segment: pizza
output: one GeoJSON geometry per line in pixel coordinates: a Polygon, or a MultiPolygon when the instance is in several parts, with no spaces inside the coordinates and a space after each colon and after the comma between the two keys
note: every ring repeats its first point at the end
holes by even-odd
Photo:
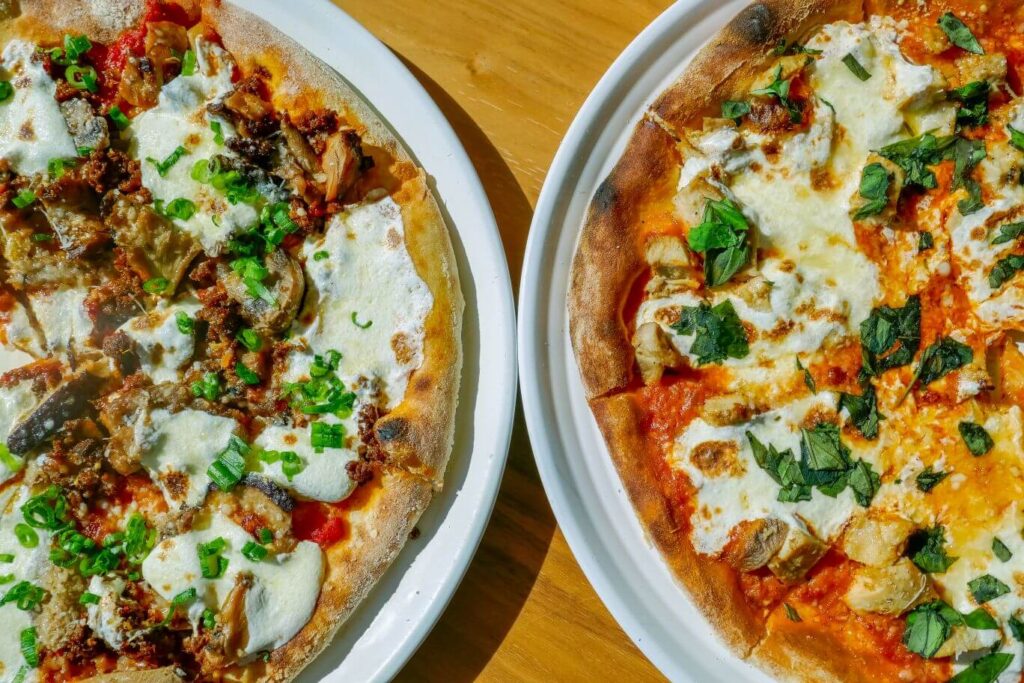
{"type": "Polygon", "coordinates": [[[265,22],[229,3],[158,0],[26,0],[3,4],[0,89],[0,681],[288,681],[320,653],[399,553],[442,481],[452,445],[461,363],[462,296],[447,227],[422,170],[382,120],[338,74],[265,22]]]}
{"type": "Polygon", "coordinates": [[[1015,1],[919,0],[766,0],[749,5],[703,48],[675,82],[646,108],[620,158],[591,200],[572,265],[568,303],[571,339],[587,399],[642,526],[696,605],[735,653],[784,680],[1018,682],[1024,669],[1024,276],[1024,98],[1024,6],[1015,1]]]}

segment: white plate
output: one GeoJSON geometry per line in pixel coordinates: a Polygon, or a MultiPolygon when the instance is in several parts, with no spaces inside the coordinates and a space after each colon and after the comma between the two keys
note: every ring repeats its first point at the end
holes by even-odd
{"type": "Polygon", "coordinates": [[[353,19],[326,0],[232,0],[266,20],[342,74],[386,120],[427,173],[451,229],[466,305],[463,339],[465,355],[455,445],[442,494],[435,498],[418,525],[422,535],[411,541],[332,644],[299,678],[303,681],[384,681],[393,677],[424,640],[457,588],[479,543],[497,495],[510,438],[516,391],[514,306],[508,268],[494,218],[480,180],[453,130],[427,93],[394,54],[353,19]],[[487,382],[480,382],[480,368],[487,368],[487,382]]]}
{"type": "Polygon", "coordinates": [[[620,55],[582,107],[556,156],[539,199],[526,250],[520,293],[520,364],[526,420],[542,480],[559,523],[581,567],[617,621],[652,662],[670,679],[681,681],[768,681],[768,677],[732,655],[697,611],[643,531],[624,492],[586,401],[569,341],[565,300],[570,265],[587,206],[597,187],[617,161],[634,126],[649,103],[674,80],[699,47],[747,4],[746,0],[693,0],[676,3],[652,24],[620,55]]]}

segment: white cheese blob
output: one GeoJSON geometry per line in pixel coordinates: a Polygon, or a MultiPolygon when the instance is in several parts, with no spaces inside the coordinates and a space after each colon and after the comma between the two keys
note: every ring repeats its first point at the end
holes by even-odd
{"type": "MultiPolygon", "coordinates": [[[[380,378],[391,408],[403,400],[409,376],[422,364],[425,320],[433,306],[433,298],[427,286],[417,273],[404,241],[404,226],[400,208],[389,196],[382,199],[354,206],[332,218],[321,241],[307,241],[303,250],[307,280],[305,314],[299,317],[310,322],[296,330],[297,337],[305,342],[314,355],[337,349],[342,355],[337,374],[349,384],[360,376],[380,378]]],[[[307,374],[312,355],[300,353],[292,355],[287,375],[294,379],[307,374]]]]}
{"type": "Polygon", "coordinates": [[[151,378],[154,383],[173,382],[180,379],[181,370],[191,361],[195,350],[195,333],[184,333],[179,329],[177,317],[180,313],[193,320],[197,311],[201,309],[199,301],[187,300],[169,305],[162,305],[149,313],[132,319],[123,324],[120,329],[134,342],[134,347],[140,362],[140,369],[151,378]]]}
{"type": "Polygon", "coordinates": [[[36,48],[33,44],[15,39],[8,44],[3,52],[4,79],[9,80],[14,89],[13,96],[0,104],[0,158],[7,160],[15,171],[23,176],[46,173],[48,161],[57,158],[73,158],[77,156],[77,150],[55,97],[56,85],[41,63],[33,58],[36,48]]]}
{"type": "MultiPolygon", "coordinates": [[[[0,392],[0,442],[5,444],[13,428],[38,404],[38,400],[33,390],[31,380],[24,380],[12,386],[6,387],[0,392]]],[[[20,468],[11,469],[0,459],[0,485],[11,478],[20,468]]],[[[9,457],[18,462],[23,463],[22,457],[8,453],[9,457]]],[[[0,575],[4,574],[3,568],[0,566],[0,575]]]]}
{"type": "Polygon", "coordinates": [[[87,605],[87,623],[97,637],[101,638],[115,651],[119,651],[125,643],[127,636],[124,621],[118,612],[118,605],[126,584],[125,580],[117,577],[107,579],[100,576],[94,576],[91,580],[87,591],[99,597],[99,602],[87,605]]]}
{"type": "MultiPolygon", "coordinates": [[[[773,445],[780,452],[791,448],[799,459],[801,434],[800,427],[809,413],[819,411],[835,412],[837,401],[832,392],[822,392],[761,415],[748,423],[726,426],[714,426],[701,419],[695,420],[675,442],[669,461],[671,467],[684,471],[696,490],[691,536],[696,550],[706,554],[715,554],[723,549],[733,528],[741,522],[769,518],[779,519],[792,527],[810,531],[815,537],[827,542],[835,539],[858,506],[850,489],[846,488],[834,499],[814,489],[811,500],[794,503],[777,501],[780,486],[755,462],[746,432],[750,432],[766,446],[773,445]],[[721,442],[728,445],[728,463],[720,462],[712,466],[702,460],[699,447],[707,442],[721,442]]],[[[855,460],[866,454],[854,452],[850,457],[855,460]]]]}
{"type": "Polygon", "coordinates": [[[207,472],[210,465],[227,446],[238,425],[234,420],[197,410],[187,409],[177,413],[171,413],[164,409],[158,409],[137,420],[135,427],[135,443],[141,454],[141,463],[160,487],[170,506],[196,506],[202,503],[211,480],[207,472]]]}
{"type": "Polygon", "coordinates": [[[44,356],[43,345],[43,340],[32,324],[27,311],[20,301],[15,300],[9,310],[0,313],[0,338],[3,342],[0,346],[0,371],[5,371],[25,364],[36,358],[44,356]]]}
{"type": "Polygon", "coordinates": [[[73,287],[44,291],[31,292],[28,296],[31,308],[45,337],[46,349],[52,353],[65,353],[70,349],[89,345],[93,328],[93,324],[86,311],[84,303],[89,289],[82,287],[73,287]]]}
{"type": "MultiPolygon", "coordinates": [[[[261,474],[282,486],[306,498],[326,502],[337,502],[351,495],[356,485],[347,472],[347,464],[358,459],[358,454],[350,448],[326,448],[323,453],[316,453],[310,443],[310,427],[301,429],[274,425],[266,428],[253,443],[265,450],[295,452],[303,462],[304,469],[289,480],[283,471],[281,462],[269,464],[261,462],[261,474]]],[[[350,418],[344,422],[347,433],[351,435],[355,428],[355,420],[350,418]]],[[[332,416],[326,416],[325,422],[339,422],[332,416]]]]}
{"type": "Polygon", "coordinates": [[[190,588],[195,588],[200,598],[187,609],[190,618],[195,624],[205,608],[219,610],[235,587],[240,573],[252,576],[252,583],[245,595],[248,640],[242,645],[245,656],[276,649],[289,641],[307,623],[313,612],[320,592],[323,570],[322,552],[317,544],[307,541],[300,542],[291,553],[268,556],[258,563],[248,559],[241,552],[246,543],[255,541],[241,526],[218,512],[209,521],[208,525],[165,540],[158,544],[142,564],[142,576],[158,594],[168,600],[190,588]],[[228,560],[226,571],[220,579],[206,579],[202,577],[197,547],[219,538],[227,543],[221,556],[228,560]]]}
{"type": "Polygon", "coordinates": [[[224,192],[190,177],[195,162],[217,155],[238,156],[225,146],[217,144],[211,122],[219,123],[225,136],[231,135],[231,126],[226,120],[210,115],[206,106],[231,91],[233,62],[229,54],[218,46],[199,38],[194,45],[197,61],[196,72],[190,76],[179,76],[165,85],[161,91],[157,106],[139,115],[132,121],[130,153],[142,163],[142,184],[151,191],[154,198],[169,203],[175,199],[184,198],[194,203],[196,212],[187,219],[173,218],[175,225],[193,235],[209,254],[218,254],[226,240],[233,234],[250,227],[258,221],[258,211],[250,204],[229,202],[224,192]],[[161,176],[156,165],[146,159],[165,162],[179,146],[187,151],[161,176]]]}

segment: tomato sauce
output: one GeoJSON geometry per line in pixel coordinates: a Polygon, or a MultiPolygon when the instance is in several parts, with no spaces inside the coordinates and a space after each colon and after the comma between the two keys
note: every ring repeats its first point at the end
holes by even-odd
{"type": "Polygon", "coordinates": [[[381,487],[379,474],[376,474],[373,480],[357,487],[353,494],[344,500],[337,503],[322,503],[314,501],[300,501],[292,514],[292,530],[297,539],[315,542],[325,549],[349,538],[351,533],[351,525],[348,518],[351,511],[365,508],[372,500],[381,487]]]}

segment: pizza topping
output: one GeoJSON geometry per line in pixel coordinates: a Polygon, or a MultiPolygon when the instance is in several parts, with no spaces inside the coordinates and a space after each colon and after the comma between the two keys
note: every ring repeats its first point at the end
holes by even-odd
{"type": "Polygon", "coordinates": [[[854,612],[900,615],[922,600],[934,595],[927,577],[923,574],[908,560],[904,558],[891,566],[870,566],[858,568],[855,572],[853,582],[844,597],[844,601],[854,612]]]}
{"type": "Polygon", "coordinates": [[[963,421],[959,423],[958,428],[964,442],[971,454],[977,457],[988,453],[994,446],[994,442],[986,430],[981,425],[971,422],[963,421]]]}
{"type": "Polygon", "coordinates": [[[955,45],[969,52],[977,54],[984,54],[984,50],[969,28],[955,15],[951,12],[947,12],[941,16],[938,23],[940,27],[946,34],[951,42],[955,45]]]}

